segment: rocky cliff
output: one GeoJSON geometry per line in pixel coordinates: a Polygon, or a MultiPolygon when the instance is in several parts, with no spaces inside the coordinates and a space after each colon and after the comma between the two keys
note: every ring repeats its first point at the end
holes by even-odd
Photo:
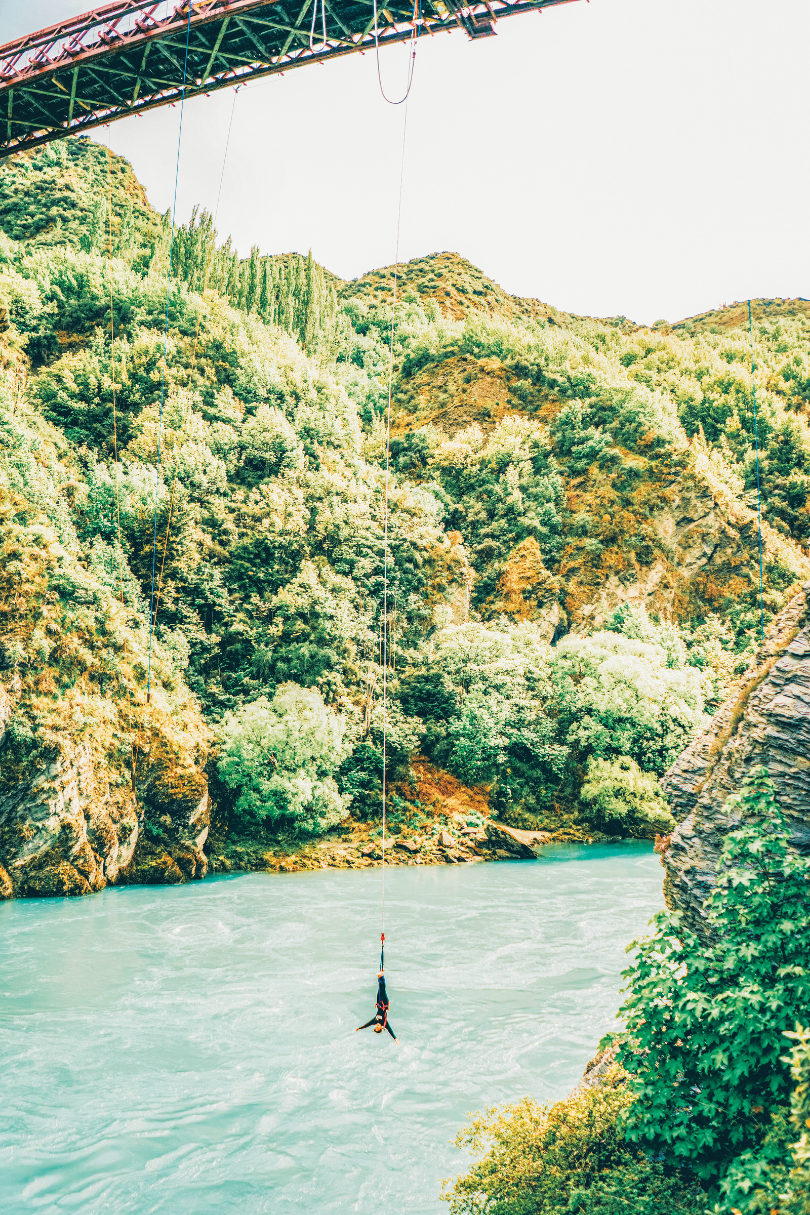
{"type": "Polygon", "coordinates": [[[691,927],[701,929],[705,899],[713,886],[715,870],[725,835],[739,824],[739,815],[726,805],[753,766],[764,765],[774,783],[778,802],[790,820],[794,845],[804,851],[810,849],[810,585],[808,581],[772,623],[751,667],[711,722],[710,727],[683,752],[663,781],[676,817],[682,819],[664,851],[666,902],[684,911],[691,927]]]}
{"type": "MultiPolygon", "coordinates": [[[[2,436],[15,453],[0,468],[0,897],[86,894],[113,883],[137,880],[178,881],[204,876],[208,863],[201,849],[208,830],[208,798],[205,772],[209,734],[170,648],[153,636],[151,648],[143,614],[134,609],[132,588],[105,582],[105,566],[86,558],[67,514],[70,469],[61,461],[66,449],[59,435],[12,397],[2,436]],[[44,508],[56,501],[55,524],[44,508]]],[[[26,366],[0,334],[0,366],[21,380],[26,366]]]]}

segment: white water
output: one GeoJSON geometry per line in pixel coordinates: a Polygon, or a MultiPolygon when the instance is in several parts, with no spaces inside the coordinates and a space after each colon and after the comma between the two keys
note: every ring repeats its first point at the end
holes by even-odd
{"type": "Polygon", "coordinates": [[[558,1098],[576,1083],[602,1034],[614,1024],[626,946],[661,905],[661,870],[649,844],[548,849],[541,861],[389,870],[386,879],[386,967],[396,1045],[388,1036],[353,1028],[373,1015],[380,928],[380,870],[241,875],[175,888],[114,888],[84,900],[27,900],[0,905],[0,1206],[5,1215],[29,1212],[201,1215],[206,1212],[292,1215],[386,1211],[441,1215],[440,1180],[464,1169],[464,1157],[451,1143],[468,1112],[530,1094],[541,1101],[558,1098]]]}

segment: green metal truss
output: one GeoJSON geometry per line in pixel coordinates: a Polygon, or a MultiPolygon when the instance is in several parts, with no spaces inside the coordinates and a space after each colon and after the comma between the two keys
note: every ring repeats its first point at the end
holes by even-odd
{"type": "MultiPolygon", "coordinates": [[[[0,47],[0,158],[178,100],[183,93],[184,63],[187,98],[339,56],[375,48],[374,0],[200,0],[184,1],[166,16],[155,15],[166,6],[153,0],[119,0],[0,47]],[[322,42],[322,19],[326,24],[326,40],[322,42]]],[[[420,37],[460,28],[472,39],[493,35],[501,18],[549,8],[575,0],[489,0],[465,5],[458,0],[414,0],[380,0],[376,38],[379,46],[410,39],[415,29],[420,37]]]]}

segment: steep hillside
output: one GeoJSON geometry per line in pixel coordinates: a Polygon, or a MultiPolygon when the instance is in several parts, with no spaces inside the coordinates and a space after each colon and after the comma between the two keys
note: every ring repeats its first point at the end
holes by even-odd
{"type": "Polygon", "coordinates": [[[169,633],[151,646],[128,570],[126,586],[118,581],[114,548],[97,535],[83,547],[69,505],[83,490],[65,438],[28,406],[21,352],[9,333],[0,336],[0,361],[6,377],[0,391],[0,554],[0,896],[79,894],[102,888],[109,881],[131,881],[137,863],[143,871],[169,881],[204,875],[208,865],[202,850],[209,822],[205,764],[210,733],[182,679],[182,658],[169,633]]]}
{"type": "Polygon", "coordinates": [[[481,313],[491,318],[509,321],[527,319],[562,325],[573,317],[537,300],[511,296],[467,260],[452,252],[441,252],[413,260],[398,267],[390,266],[371,271],[358,279],[342,284],[339,297],[344,301],[352,300],[374,306],[382,304],[390,307],[393,299],[395,272],[397,268],[397,292],[399,300],[435,307],[437,313],[454,320],[462,319],[473,313],[481,313]]]}
{"type": "Polygon", "coordinates": [[[0,230],[14,240],[24,240],[37,247],[59,246],[68,242],[79,248],[92,249],[97,245],[106,248],[109,241],[116,256],[128,255],[131,247],[152,247],[160,231],[160,220],[149,204],[144,191],[126,160],[85,138],[80,137],[54,143],[35,152],[24,153],[4,161],[0,177],[0,230]]]}
{"type": "MultiPolygon", "coordinates": [[[[473,318],[464,323],[441,323],[410,341],[404,351],[393,399],[392,424],[394,466],[412,478],[441,487],[451,521],[465,539],[475,577],[473,604],[485,615],[500,612],[524,618],[543,613],[550,590],[572,629],[603,622],[623,602],[689,622],[717,613],[740,635],[754,624],[759,595],[759,552],[750,375],[745,373],[746,342],[742,334],[685,340],[647,330],[628,334],[591,322],[575,322],[565,329],[487,325],[473,318]],[[503,477],[511,467],[512,485],[503,477]]],[[[760,469],[767,599],[771,613],[783,604],[785,591],[810,568],[805,551],[810,440],[804,399],[809,328],[797,322],[790,335],[761,326],[758,334],[760,469]]]]}
{"type": "MultiPolygon", "coordinates": [[[[95,888],[102,882],[201,875],[209,782],[219,858],[227,840],[251,840],[252,855],[379,817],[384,733],[389,773],[389,822],[404,828],[420,817],[424,772],[513,827],[594,835],[650,835],[674,828],[656,781],[707,722],[753,657],[759,625],[759,548],[748,332],[666,331],[571,316],[509,295],[453,253],[406,265],[394,326],[391,473],[386,494],[384,435],[392,297],[391,268],[342,286],[310,257],[239,255],[200,211],[178,230],[170,268],[166,225],[150,210],[128,165],[86,140],[71,140],[0,167],[0,324],[2,347],[0,508],[9,532],[1,685],[8,725],[0,756],[0,856],[6,892],[95,888]],[[111,224],[87,225],[112,200],[111,224]],[[70,805],[71,827],[63,832],[56,807],[70,805]]],[[[810,322],[799,309],[774,319],[763,304],[755,331],[766,624],[810,576],[810,322]]]]}
{"type": "MultiPolygon", "coordinates": [[[[679,321],[671,327],[674,331],[688,334],[697,331],[706,331],[714,333],[748,327],[748,301],[735,301],[734,303],[679,321]]],[[[810,300],[777,298],[751,300],[752,320],[757,324],[781,320],[810,319],[810,300]]]]}

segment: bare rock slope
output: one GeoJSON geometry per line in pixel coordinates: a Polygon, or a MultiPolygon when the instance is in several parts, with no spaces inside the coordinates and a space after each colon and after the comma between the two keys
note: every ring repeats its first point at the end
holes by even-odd
{"type": "Polygon", "coordinates": [[[706,730],[685,750],[667,774],[664,783],[676,817],[682,819],[662,857],[667,871],[664,887],[668,905],[682,909],[691,928],[701,929],[705,901],[713,886],[715,870],[725,835],[739,825],[739,814],[727,804],[753,766],[765,765],[775,785],[778,802],[790,821],[794,846],[810,851],[810,581],[774,620],[753,664],[706,730]]]}

